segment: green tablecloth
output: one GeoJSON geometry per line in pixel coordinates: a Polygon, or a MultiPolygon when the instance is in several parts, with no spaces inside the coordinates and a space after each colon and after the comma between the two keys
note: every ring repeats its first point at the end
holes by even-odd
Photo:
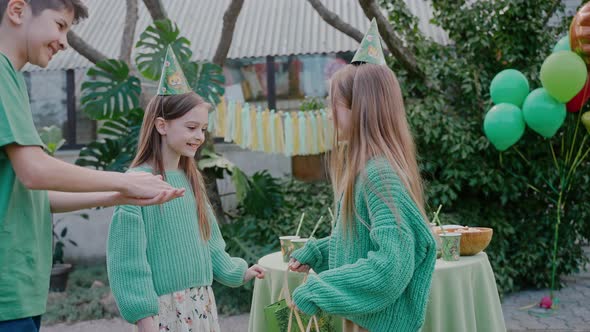
{"type": "MultiPolygon", "coordinates": [[[[481,253],[470,257],[463,257],[457,262],[448,262],[438,259],[436,263],[429,303],[427,308],[426,319],[422,332],[434,331],[439,332],[467,332],[506,331],[501,307],[494,276],[486,254],[481,253]]],[[[277,252],[262,257],[258,263],[267,270],[265,279],[255,281],[249,324],[249,332],[266,332],[266,327],[264,312],[264,307],[276,301],[282,286],[287,265],[282,260],[281,253],[277,252]]],[[[289,284],[291,291],[300,284],[304,275],[300,273],[289,272],[289,284]]]]}

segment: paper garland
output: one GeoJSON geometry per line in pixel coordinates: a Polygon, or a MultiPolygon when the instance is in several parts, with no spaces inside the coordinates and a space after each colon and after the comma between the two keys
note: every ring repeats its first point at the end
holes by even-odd
{"type": "Polygon", "coordinates": [[[319,154],[330,150],[332,146],[333,124],[328,118],[326,110],[308,111],[278,111],[253,107],[247,103],[227,102],[223,98],[215,112],[210,113],[208,130],[217,137],[222,137],[225,142],[233,142],[243,148],[255,151],[261,151],[267,153],[279,153],[287,156],[308,155],[319,154]]]}

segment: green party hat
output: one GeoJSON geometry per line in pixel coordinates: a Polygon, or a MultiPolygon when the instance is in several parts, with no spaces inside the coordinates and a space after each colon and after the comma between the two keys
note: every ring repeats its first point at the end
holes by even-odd
{"type": "Polygon", "coordinates": [[[157,93],[157,95],[175,95],[187,93],[192,91],[170,44],[167,49],[161,76],[157,93]]]}
{"type": "Polygon", "coordinates": [[[370,63],[380,65],[384,65],[386,64],[381,44],[381,39],[375,18],[373,18],[370,24],[369,30],[368,30],[363,39],[359,48],[352,59],[351,63],[359,62],[366,63],[370,63]]]}

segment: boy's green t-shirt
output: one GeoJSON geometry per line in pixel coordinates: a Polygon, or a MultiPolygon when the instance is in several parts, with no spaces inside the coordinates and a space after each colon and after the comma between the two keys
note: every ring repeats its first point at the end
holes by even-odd
{"type": "Polygon", "coordinates": [[[49,201],[47,191],[27,189],[18,179],[6,152],[6,145],[15,144],[25,146],[42,146],[42,142],[37,132],[33,122],[26,85],[22,73],[16,71],[11,62],[4,54],[0,53],[0,321],[10,320],[44,314],[46,305],[52,262],[52,225],[49,201]]]}

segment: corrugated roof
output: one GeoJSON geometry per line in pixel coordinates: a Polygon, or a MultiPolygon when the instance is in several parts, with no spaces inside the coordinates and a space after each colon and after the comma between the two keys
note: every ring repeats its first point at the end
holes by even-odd
{"type": "MultiPolygon", "coordinates": [[[[238,18],[228,58],[233,59],[239,58],[304,54],[331,53],[354,51],[359,46],[356,41],[326,23],[306,0],[245,0],[242,10],[238,18]]],[[[177,23],[182,35],[190,40],[193,53],[193,60],[211,60],[216,50],[222,27],[224,13],[231,0],[162,0],[169,17],[177,23]]],[[[126,10],[124,0],[84,0],[90,11],[90,17],[72,29],[94,47],[109,57],[118,57],[126,10]]],[[[342,19],[361,31],[365,31],[369,22],[356,0],[322,0],[323,5],[338,14],[342,19]]],[[[428,36],[441,43],[448,43],[448,37],[442,29],[429,23],[432,13],[429,2],[424,0],[406,0],[409,9],[420,18],[420,28],[428,36]]],[[[90,67],[91,63],[71,48],[55,56],[46,69],[52,70],[90,67]]],[[[136,31],[136,41],[141,32],[152,22],[151,18],[142,1],[139,1],[139,18],[136,31]]],[[[39,67],[28,65],[23,70],[30,71],[40,70],[39,67]]]]}

